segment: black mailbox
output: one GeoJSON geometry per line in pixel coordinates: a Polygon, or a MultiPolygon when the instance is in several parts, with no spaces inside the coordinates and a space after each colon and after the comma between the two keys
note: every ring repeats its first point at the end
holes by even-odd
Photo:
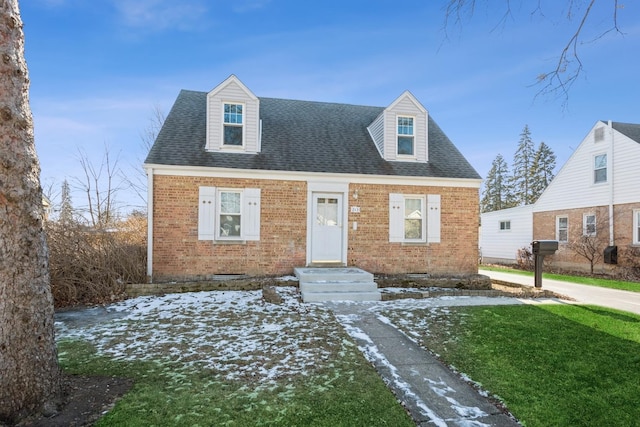
{"type": "Polygon", "coordinates": [[[533,255],[553,255],[558,249],[558,241],[552,240],[537,240],[532,242],[533,255]]]}
{"type": "Polygon", "coordinates": [[[604,262],[607,264],[617,264],[617,246],[607,246],[604,250],[604,262]]]}

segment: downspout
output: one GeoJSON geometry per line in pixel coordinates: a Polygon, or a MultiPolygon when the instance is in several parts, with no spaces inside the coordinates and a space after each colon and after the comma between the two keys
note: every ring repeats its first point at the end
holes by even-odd
{"type": "Polygon", "coordinates": [[[612,127],[612,121],[609,119],[608,124],[610,136],[610,151],[611,155],[610,162],[610,174],[609,197],[609,234],[610,232],[609,246],[615,246],[614,229],[614,178],[615,174],[614,167],[614,131],[612,127]]]}
{"type": "Polygon", "coordinates": [[[154,172],[153,168],[148,168],[147,171],[147,237],[147,280],[149,284],[153,282],[152,270],[153,262],[153,178],[154,172]]]}

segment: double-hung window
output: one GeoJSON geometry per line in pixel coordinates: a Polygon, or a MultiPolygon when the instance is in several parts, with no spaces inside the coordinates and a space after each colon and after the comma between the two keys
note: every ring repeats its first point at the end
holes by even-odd
{"type": "Polygon", "coordinates": [[[389,196],[389,242],[418,243],[432,242],[435,243],[440,243],[440,195],[410,195],[391,193],[389,196]]]}
{"type": "Polygon", "coordinates": [[[200,187],[199,192],[198,221],[198,240],[233,241],[259,240],[260,232],[260,188],[227,189],[212,187],[200,187]]]}
{"type": "Polygon", "coordinates": [[[633,244],[636,245],[640,245],[640,209],[638,209],[633,211],[633,244]]]}
{"type": "Polygon", "coordinates": [[[556,218],[556,238],[559,242],[564,243],[568,242],[568,217],[564,216],[560,216],[556,218]]]}
{"type": "Polygon", "coordinates": [[[220,190],[219,194],[218,219],[217,239],[235,239],[240,238],[242,229],[241,216],[241,198],[242,194],[241,191],[224,190],[220,190]]]}
{"type": "Polygon", "coordinates": [[[223,139],[223,144],[230,146],[243,146],[244,116],[244,109],[243,104],[238,104],[224,103],[224,109],[223,120],[224,124],[223,139]]]}
{"type": "Polygon", "coordinates": [[[397,155],[404,155],[413,156],[415,153],[415,137],[414,118],[406,116],[397,116],[397,155]]]}
{"type": "Polygon", "coordinates": [[[426,201],[424,196],[408,196],[404,198],[404,239],[407,241],[424,241],[425,229],[424,215],[425,201],[426,201]]]}
{"type": "Polygon", "coordinates": [[[592,237],[596,235],[596,215],[594,214],[585,214],[583,217],[583,235],[588,237],[592,237]]]}
{"type": "Polygon", "coordinates": [[[594,182],[595,184],[607,182],[607,156],[608,155],[604,154],[594,156],[594,182]]]}

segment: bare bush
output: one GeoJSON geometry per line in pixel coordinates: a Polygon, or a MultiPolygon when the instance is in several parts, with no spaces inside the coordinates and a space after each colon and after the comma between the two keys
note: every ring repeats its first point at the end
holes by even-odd
{"type": "Polygon", "coordinates": [[[529,247],[523,247],[519,249],[518,248],[516,260],[517,264],[520,269],[532,271],[534,267],[534,259],[533,254],[529,247]]]}
{"type": "Polygon", "coordinates": [[[113,228],[105,229],[90,228],[75,222],[50,222],[46,224],[46,232],[49,246],[51,286],[56,307],[97,304],[111,302],[123,298],[126,283],[144,283],[146,279],[146,219],[139,215],[134,215],[126,220],[118,223],[113,228]]]}
{"type": "Polygon", "coordinates": [[[619,266],[616,270],[616,276],[623,280],[636,281],[640,281],[640,247],[632,246],[628,246],[622,253],[622,262],[623,266],[619,266]]]}

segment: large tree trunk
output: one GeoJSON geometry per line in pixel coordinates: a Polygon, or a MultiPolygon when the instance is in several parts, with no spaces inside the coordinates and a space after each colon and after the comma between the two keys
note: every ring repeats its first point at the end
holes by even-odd
{"type": "Polygon", "coordinates": [[[0,421],[12,421],[31,413],[54,410],[53,403],[60,390],[60,376],[54,339],[53,316],[54,312],[48,272],[48,256],[43,227],[42,192],[39,181],[40,168],[35,149],[32,116],[28,100],[29,82],[24,53],[24,36],[17,0],[0,0],[0,421]]]}

